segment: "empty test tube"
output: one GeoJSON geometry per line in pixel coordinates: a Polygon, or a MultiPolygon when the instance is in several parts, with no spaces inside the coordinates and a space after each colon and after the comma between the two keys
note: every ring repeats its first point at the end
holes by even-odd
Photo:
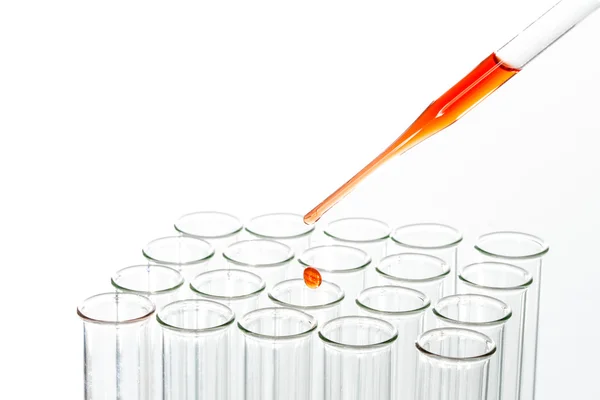
{"type": "Polygon", "coordinates": [[[363,290],[356,299],[360,314],[383,319],[394,325],[398,332],[398,338],[392,346],[392,359],[391,378],[392,382],[391,399],[415,399],[417,354],[414,344],[423,331],[424,315],[430,305],[430,301],[425,294],[412,289],[396,286],[377,286],[363,290]]]}
{"type": "Polygon", "coordinates": [[[113,292],[96,295],[85,300],[77,309],[77,313],[83,321],[84,333],[84,399],[89,400],[103,399],[144,400],[150,398],[150,385],[151,373],[149,341],[149,320],[155,311],[155,305],[147,298],[138,294],[113,292]]]}

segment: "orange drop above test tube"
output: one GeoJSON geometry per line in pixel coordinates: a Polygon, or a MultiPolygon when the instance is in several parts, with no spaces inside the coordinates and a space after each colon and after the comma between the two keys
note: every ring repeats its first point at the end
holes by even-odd
{"type": "Polygon", "coordinates": [[[321,284],[322,283],[322,279],[321,275],[318,270],[312,267],[307,267],[304,271],[303,276],[305,284],[310,288],[314,289],[318,288],[321,284]]]}

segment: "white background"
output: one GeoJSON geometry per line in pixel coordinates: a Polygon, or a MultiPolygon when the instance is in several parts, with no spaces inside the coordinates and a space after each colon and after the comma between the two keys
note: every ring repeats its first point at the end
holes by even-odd
{"type": "MultiPolygon", "coordinates": [[[[0,399],[82,398],[82,328],[75,312],[78,302],[93,294],[110,289],[108,277],[116,270],[141,260],[141,248],[147,241],[172,232],[172,222],[182,213],[216,208],[245,218],[268,211],[306,212],[391,142],[430,102],[552,4],[554,0],[352,1],[283,1],[161,2],[102,1],[4,1],[0,6],[0,249],[2,264],[1,372],[0,399]]],[[[381,218],[393,225],[432,220],[453,225],[465,232],[461,264],[473,257],[472,240],[485,231],[504,229],[522,230],[541,236],[552,245],[544,266],[540,338],[538,399],[599,398],[597,296],[600,268],[597,256],[600,193],[598,189],[599,163],[600,19],[600,12],[581,24],[457,124],[383,167],[327,216],[362,215],[381,218]]]]}

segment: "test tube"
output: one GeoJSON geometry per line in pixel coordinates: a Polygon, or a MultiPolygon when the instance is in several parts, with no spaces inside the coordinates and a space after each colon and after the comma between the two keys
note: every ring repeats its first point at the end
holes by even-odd
{"type": "Polygon", "coordinates": [[[325,391],[325,400],[343,400],[347,399],[358,400],[391,400],[391,372],[392,346],[398,336],[396,328],[391,324],[381,319],[364,316],[343,316],[330,321],[320,329],[319,336],[324,345],[325,391]]]}
{"type": "MultiPolygon", "coordinates": [[[[401,286],[414,289],[423,293],[428,297],[432,305],[435,305],[440,298],[446,296],[444,281],[449,279],[450,270],[448,265],[442,260],[436,257],[424,254],[410,253],[403,253],[388,256],[381,260],[380,264],[376,270],[379,277],[379,283],[382,285],[390,285],[401,286]]],[[[436,324],[434,316],[429,312],[425,314],[424,323],[424,330],[428,330],[434,328],[436,324]]]]}
{"type": "Polygon", "coordinates": [[[186,281],[190,280],[205,269],[208,261],[213,257],[215,251],[213,246],[209,243],[201,239],[183,236],[168,236],[151,241],[143,248],[142,252],[145,258],[152,264],[157,264],[171,266],[180,271],[186,281]]]}
{"type": "MultiPolygon", "coordinates": [[[[154,303],[157,312],[170,303],[177,300],[178,294],[184,282],[183,276],[175,269],[160,265],[136,265],[121,269],[112,276],[111,282],[118,292],[139,294],[147,297],[154,303]]],[[[149,364],[151,369],[150,388],[150,399],[162,400],[162,331],[153,317],[149,322],[149,364]]]]}
{"type": "Polygon", "coordinates": [[[244,337],[244,376],[245,400],[309,400],[311,395],[311,350],[314,332],[318,324],[314,317],[299,310],[288,308],[263,308],[251,312],[239,319],[238,326],[244,337]]]}
{"type": "Polygon", "coordinates": [[[494,262],[484,262],[469,265],[462,268],[459,274],[459,281],[458,290],[459,294],[475,294],[484,295],[498,299],[510,307],[512,315],[504,327],[504,335],[501,391],[503,400],[520,400],[520,396],[523,346],[523,339],[525,316],[525,307],[528,289],[532,283],[532,277],[526,270],[510,264],[494,262]]]}
{"type": "Polygon", "coordinates": [[[147,400],[150,394],[149,383],[151,375],[149,340],[149,320],[155,311],[155,305],[147,298],[138,294],[113,292],[96,295],[85,300],[77,309],[78,316],[83,320],[84,336],[84,396],[85,400],[108,399],[135,400],[147,400]]]}
{"type": "Polygon", "coordinates": [[[174,229],[182,235],[204,240],[212,244],[215,249],[215,257],[212,258],[207,266],[208,269],[218,269],[225,268],[226,263],[221,256],[224,249],[231,244],[239,240],[243,227],[242,222],[236,217],[227,213],[212,211],[202,211],[183,215],[174,223],[174,229]]]}
{"type": "Polygon", "coordinates": [[[229,340],[232,324],[235,318],[233,311],[223,304],[207,300],[189,299],[174,302],[164,307],[157,315],[157,319],[162,328],[163,340],[163,395],[165,400],[182,399],[228,399],[230,390],[229,357],[228,358],[229,340]]]}
{"type": "MultiPolygon", "coordinates": [[[[265,283],[259,276],[250,272],[236,269],[223,269],[205,272],[195,277],[190,284],[192,291],[199,297],[219,302],[231,308],[238,318],[258,308],[260,295],[265,290],[265,283]]],[[[244,372],[243,365],[243,338],[238,329],[233,329],[231,333],[230,349],[229,354],[230,360],[231,382],[232,392],[230,397],[234,400],[243,399],[243,376],[244,372]]]]}
{"type": "Polygon", "coordinates": [[[438,321],[438,328],[445,328],[449,327],[471,329],[484,334],[490,338],[496,344],[496,353],[490,358],[487,400],[497,400],[503,398],[501,389],[504,342],[504,325],[510,318],[512,314],[509,306],[501,301],[492,297],[474,294],[465,294],[463,295],[453,295],[440,299],[432,311],[438,321]]]}
{"type": "Polygon", "coordinates": [[[357,309],[354,300],[360,291],[364,289],[365,283],[365,273],[366,269],[371,262],[370,256],[363,250],[357,248],[344,245],[323,245],[310,248],[301,255],[298,260],[302,268],[297,268],[296,277],[301,277],[305,267],[313,267],[319,271],[323,280],[335,283],[345,291],[345,297],[342,303],[341,315],[355,314],[357,309]]]}
{"type": "Polygon", "coordinates": [[[392,346],[392,366],[391,371],[392,386],[391,391],[393,399],[415,399],[417,354],[414,344],[423,331],[424,315],[430,305],[430,301],[425,294],[415,290],[398,286],[377,286],[363,290],[356,299],[360,314],[384,319],[394,325],[398,332],[398,338],[392,346]]]}
{"type": "Polygon", "coordinates": [[[363,250],[371,256],[372,262],[366,271],[365,280],[365,287],[374,286],[377,278],[375,270],[380,261],[387,253],[387,243],[390,236],[390,227],[384,222],[370,218],[364,218],[354,217],[352,218],[343,218],[330,222],[324,230],[324,234],[334,243],[352,246],[363,250]]]}
{"type": "MultiPolygon", "coordinates": [[[[315,317],[319,326],[323,326],[328,321],[340,316],[341,307],[341,303],[344,298],[344,293],[340,287],[333,283],[324,281],[318,288],[314,289],[307,287],[303,279],[294,279],[277,283],[269,293],[270,300],[277,306],[287,307],[301,310],[315,317]]],[[[312,400],[322,400],[324,396],[323,344],[318,340],[313,342],[312,355],[312,379],[311,383],[312,389],[312,400]]]]}
{"type": "Polygon", "coordinates": [[[418,383],[416,400],[479,400],[486,399],[488,379],[488,368],[490,359],[496,350],[494,342],[484,334],[472,330],[459,328],[438,328],[423,333],[416,342],[419,362],[417,377],[418,383]]]}
{"type": "Polygon", "coordinates": [[[525,321],[523,345],[523,356],[521,400],[533,400],[535,396],[539,316],[542,270],[542,259],[549,250],[548,244],[538,237],[529,234],[517,232],[496,232],[483,235],[477,240],[475,248],[482,256],[483,260],[494,260],[509,263],[525,269],[532,276],[533,282],[527,290],[527,300],[525,312],[525,321]]]}
{"type": "Polygon", "coordinates": [[[403,253],[407,252],[428,254],[441,259],[449,266],[451,279],[444,281],[444,295],[456,294],[457,269],[458,247],[462,240],[462,234],[456,229],[450,226],[436,223],[420,223],[403,226],[397,228],[391,233],[392,245],[395,253],[403,253]]]}

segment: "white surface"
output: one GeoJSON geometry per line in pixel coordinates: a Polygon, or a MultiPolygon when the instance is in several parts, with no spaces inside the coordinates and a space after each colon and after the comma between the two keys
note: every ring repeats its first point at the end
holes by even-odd
{"type": "MultiPolygon", "coordinates": [[[[82,397],[82,331],[74,308],[84,297],[109,289],[109,277],[115,270],[142,260],[141,247],[149,240],[173,232],[172,223],[184,213],[213,208],[247,217],[271,211],[307,211],[387,145],[437,96],[552,4],[552,0],[485,2],[470,0],[411,2],[281,2],[277,1],[221,2],[211,5],[175,2],[60,2],[10,1],[0,4],[0,226],[3,269],[2,311],[3,373],[0,398],[49,398],[76,399],[82,397]]],[[[464,263],[474,254],[471,247],[477,234],[499,229],[523,230],[545,238],[552,246],[544,269],[539,363],[539,399],[599,398],[596,298],[600,269],[597,257],[600,193],[597,182],[600,175],[598,101],[600,89],[600,14],[595,14],[529,65],[525,70],[457,124],[385,166],[336,208],[327,218],[360,214],[382,219],[393,225],[429,220],[454,225],[466,233],[460,256],[464,263]]]]}

